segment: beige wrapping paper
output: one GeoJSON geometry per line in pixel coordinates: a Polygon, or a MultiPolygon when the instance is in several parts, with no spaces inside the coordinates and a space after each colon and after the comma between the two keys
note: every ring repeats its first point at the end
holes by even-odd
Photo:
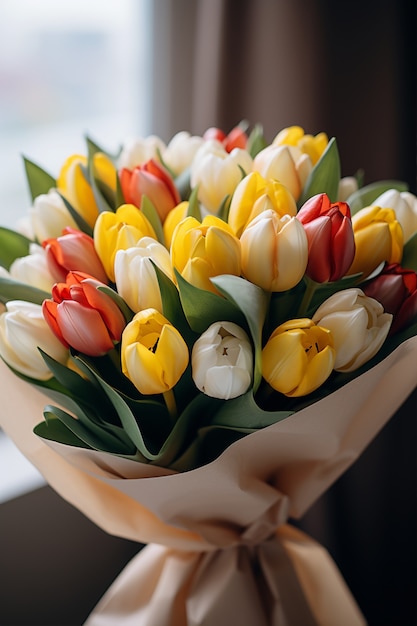
{"type": "Polygon", "coordinates": [[[328,553],[313,540],[286,524],[288,517],[299,517],[354,461],[416,386],[417,337],[413,337],[399,347],[381,363],[321,401],[274,425],[245,437],[231,446],[215,461],[201,468],[180,474],[154,466],[141,464],[104,453],[82,450],[41,440],[31,433],[33,426],[38,423],[47,400],[35,389],[20,381],[2,364],[0,424],[56,491],[109,533],[140,542],[154,544],[146,547],[125,569],[108,591],[87,622],[88,626],[169,626],[218,626],[234,623],[244,626],[340,625],[354,626],[366,623],[328,553]]]}

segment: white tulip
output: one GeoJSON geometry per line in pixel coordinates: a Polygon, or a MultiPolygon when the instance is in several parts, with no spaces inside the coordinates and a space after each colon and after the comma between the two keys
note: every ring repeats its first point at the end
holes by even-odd
{"type": "Polygon", "coordinates": [[[43,315],[41,306],[28,301],[9,301],[6,305],[6,311],[0,315],[0,355],[8,365],[21,374],[37,380],[47,380],[52,377],[52,373],[46,365],[39,351],[38,347],[60,363],[66,363],[68,359],[68,351],[55,336],[46,322],[43,315]]]}
{"type": "Polygon", "coordinates": [[[162,313],[162,304],[159,286],[155,270],[152,261],[174,282],[174,277],[168,250],[161,244],[151,237],[141,237],[136,246],[123,250],[117,250],[114,268],[117,291],[135,313],[148,308],[153,308],[162,313]]]}
{"type": "Polygon", "coordinates": [[[208,396],[227,400],[243,394],[248,390],[252,382],[253,358],[251,343],[246,333],[238,326],[231,322],[224,321],[212,324],[200,337],[193,346],[191,361],[192,365],[192,377],[198,389],[208,396]]]}
{"type": "Polygon", "coordinates": [[[46,254],[44,250],[41,246],[31,243],[29,250],[30,254],[24,257],[17,258],[10,266],[9,270],[11,278],[17,281],[25,283],[47,292],[50,292],[54,283],[56,282],[50,273],[46,258],[46,254]]]}
{"type": "Polygon", "coordinates": [[[191,167],[191,188],[198,186],[198,199],[206,210],[211,213],[217,212],[226,196],[232,195],[242,178],[242,169],[248,175],[252,170],[252,158],[246,150],[235,148],[229,154],[220,143],[214,140],[207,140],[197,151],[191,167]]]}
{"type": "Polygon", "coordinates": [[[396,217],[402,228],[404,237],[404,245],[417,231],[417,197],[409,192],[400,192],[394,189],[390,189],[379,196],[373,203],[374,206],[378,206],[382,208],[390,208],[394,210],[396,214],[396,217]]]}
{"type": "Polygon", "coordinates": [[[61,236],[64,228],[68,226],[74,228],[78,228],[76,224],[65,205],[63,200],[59,194],[55,189],[51,189],[47,194],[42,194],[36,197],[32,206],[29,210],[29,215],[33,232],[36,239],[41,242],[48,238],[55,238],[61,236]]]}
{"type": "Polygon", "coordinates": [[[162,154],[163,160],[173,173],[177,176],[190,167],[195,155],[197,151],[204,142],[203,138],[199,136],[191,136],[191,134],[186,131],[182,131],[173,136],[164,152],[162,154]]]}
{"type": "Polygon", "coordinates": [[[359,288],[353,288],[340,291],[334,294],[323,303],[317,310],[312,319],[319,326],[329,329],[332,333],[336,355],[334,370],[342,372],[350,372],[355,370],[372,358],[379,350],[387,337],[393,318],[391,314],[385,313],[381,304],[376,300],[367,296],[359,288]]]}
{"type": "Polygon", "coordinates": [[[118,169],[126,168],[128,169],[132,169],[137,166],[145,163],[151,159],[160,160],[158,153],[163,153],[166,148],[165,144],[157,135],[151,135],[145,138],[130,138],[126,140],[119,156],[117,165],[118,169]]]}

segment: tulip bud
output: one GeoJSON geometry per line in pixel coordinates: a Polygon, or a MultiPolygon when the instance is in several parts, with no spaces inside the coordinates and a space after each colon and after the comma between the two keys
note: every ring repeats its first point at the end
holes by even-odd
{"type": "Polygon", "coordinates": [[[327,147],[328,141],[327,135],[323,132],[320,133],[315,136],[309,134],[305,134],[303,129],[299,126],[293,126],[281,130],[274,139],[272,143],[274,145],[286,145],[296,147],[303,153],[309,156],[313,165],[315,165],[318,161],[327,147]]]}
{"type": "Polygon", "coordinates": [[[6,305],[6,311],[0,315],[0,355],[9,366],[21,374],[37,380],[49,380],[53,375],[43,360],[38,347],[58,362],[65,364],[69,356],[68,351],[55,336],[46,322],[42,313],[42,306],[24,301],[9,301],[6,305]]]}
{"type": "Polygon", "coordinates": [[[192,217],[187,217],[175,229],[171,246],[171,258],[172,266],[177,269],[186,280],[201,289],[218,293],[209,278],[224,274],[240,275],[241,270],[240,259],[240,243],[224,220],[208,214],[201,222],[192,217]]]}
{"type": "Polygon", "coordinates": [[[362,290],[354,288],[340,291],[334,294],[319,307],[313,317],[313,321],[321,326],[329,329],[332,333],[336,355],[334,369],[341,372],[350,372],[355,370],[372,358],[379,350],[387,337],[392,321],[392,315],[384,312],[383,306],[377,301],[365,295],[362,290]]]}
{"type": "Polygon", "coordinates": [[[153,309],[146,309],[137,313],[130,323],[126,327],[122,335],[121,353],[122,371],[142,394],[147,395],[165,393],[174,387],[184,373],[189,361],[189,354],[187,345],[177,329],[160,313],[153,309]]]}
{"type": "Polygon", "coordinates": [[[44,291],[50,292],[52,287],[56,280],[52,275],[49,269],[44,249],[40,246],[32,243],[29,248],[29,255],[15,259],[10,266],[9,271],[11,278],[17,281],[28,284],[44,291]]]}
{"type": "Polygon", "coordinates": [[[306,269],[308,257],[308,246],[307,237],[302,225],[296,218],[285,215],[280,218],[274,210],[266,210],[251,221],[240,238],[242,254],[242,273],[250,281],[267,291],[283,291],[293,288],[302,278],[306,269]]]}
{"type": "Polygon", "coordinates": [[[208,396],[227,400],[243,394],[248,390],[252,382],[253,364],[253,357],[251,344],[247,335],[240,327],[233,323],[225,321],[212,324],[200,337],[194,344],[192,352],[192,377],[198,389],[208,396]]]}
{"type": "Polygon", "coordinates": [[[45,239],[42,244],[45,251],[47,264],[50,272],[56,282],[64,282],[69,271],[83,271],[87,272],[102,282],[107,283],[108,279],[103,265],[96,252],[93,238],[78,230],[70,228],[65,228],[62,236],[54,239],[45,239]]]}
{"type": "Polygon", "coordinates": [[[233,195],[228,216],[228,223],[239,238],[246,226],[258,215],[262,212],[268,209],[272,209],[277,212],[279,216],[288,215],[295,216],[297,212],[297,207],[294,199],[292,195],[286,187],[277,181],[271,179],[267,180],[262,177],[258,172],[251,172],[238,184],[233,195]]]}
{"type": "Polygon", "coordinates": [[[44,317],[51,329],[62,344],[90,356],[101,356],[109,352],[120,339],[123,330],[126,324],[124,316],[111,297],[97,288],[103,284],[91,277],[83,279],[76,274],[69,273],[67,283],[57,283],[52,289],[52,300],[44,300],[42,307],[44,317]]]}
{"type": "Polygon", "coordinates": [[[145,163],[152,159],[159,160],[159,154],[163,154],[166,148],[165,143],[158,137],[154,135],[147,136],[149,137],[135,139],[133,138],[127,140],[124,144],[118,159],[117,165],[118,169],[127,169],[132,170],[136,167],[145,163]]]}
{"type": "Polygon", "coordinates": [[[63,199],[55,189],[51,189],[47,194],[42,194],[36,197],[32,206],[29,210],[32,231],[37,240],[41,243],[48,238],[54,238],[60,236],[65,227],[77,228],[76,224],[65,205],[63,199]]]}
{"type": "MultiPolygon", "coordinates": [[[[88,161],[86,157],[81,155],[72,155],[64,162],[57,180],[57,188],[87,223],[93,227],[99,212],[97,204],[95,200],[94,193],[85,173],[88,166],[88,161]]],[[[93,158],[94,175],[111,189],[115,192],[117,175],[115,168],[108,157],[101,153],[96,153],[93,158]]]]}
{"type": "Polygon", "coordinates": [[[303,318],[288,321],[276,328],[268,340],[262,352],[262,374],[266,381],[276,390],[290,397],[305,396],[321,386],[331,374],[335,360],[335,352],[331,333],[325,328],[314,324],[312,320],[303,318]]]}
{"type": "Polygon", "coordinates": [[[302,152],[297,148],[284,145],[270,145],[259,152],[254,159],[253,166],[254,171],[258,171],[264,178],[277,180],[288,188],[296,201],[298,200],[313,166],[310,157],[302,152]]]}
{"type": "Polygon", "coordinates": [[[127,249],[134,246],[142,237],[147,236],[157,239],[155,232],[149,221],[141,211],[133,205],[126,204],[121,206],[114,212],[102,212],[97,219],[94,230],[94,241],[95,249],[105,269],[105,271],[110,280],[114,282],[115,278],[114,269],[114,262],[117,250],[122,249],[127,249]]]}
{"type": "Polygon", "coordinates": [[[385,267],[381,273],[363,286],[363,290],[366,295],[375,299],[382,304],[384,310],[394,316],[393,322],[389,334],[393,334],[406,327],[416,319],[417,313],[417,275],[415,271],[403,268],[398,264],[393,264],[385,267]]]}
{"type": "Polygon", "coordinates": [[[352,220],[355,242],[355,256],[352,264],[348,272],[349,275],[362,272],[364,278],[368,276],[383,262],[392,263],[397,263],[401,262],[403,250],[403,234],[401,226],[396,219],[394,210],[381,208],[377,206],[364,208],[353,215],[352,220]]]}
{"type": "Polygon", "coordinates": [[[248,137],[241,125],[237,125],[226,135],[222,130],[215,127],[211,127],[206,130],[202,138],[206,141],[214,140],[221,143],[227,152],[231,152],[235,148],[246,149],[248,141],[248,137]]]}
{"type": "Polygon", "coordinates": [[[337,198],[339,202],[346,202],[351,195],[358,190],[358,183],[356,178],[352,176],[348,176],[350,177],[345,177],[341,178],[339,182],[337,198]]]}
{"type": "Polygon", "coordinates": [[[117,291],[134,313],[150,307],[156,309],[162,313],[162,304],[160,291],[156,273],[152,261],[174,282],[169,252],[164,246],[150,237],[142,237],[136,246],[125,250],[117,250],[114,267],[117,291]]]}
{"type": "Polygon", "coordinates": [[[164,162],[170,169],[177,176],[189,168],[197,151],[204,142],[203,138],[198,136],[191,136],[187,131],[182,131],[173,136],[165,150],[162,153],[164,162]]]}
{"type": "Polygon", "coordinates": [[[355,245],[349,205],[341,202],[332,203],[325,193],[315,195],[303,205],[297,215],[297,219],[303,224],[308,240],[308,261],[306,273],[312,280],[320,283],[338,280],[344,276],[352,264],[355,252],[355,245]]]}
{"type": "Polygon", "coordinates": [[[136,166],[133,170],[123,169],[120,172],[120,182],[124,197],[126,202],[134,205],[140,209],[143,197],[146,196],[152,203],[159,215],[161,222],[164,222],[170,210],[180,203],[181,199],[178,191],[168,171],[159,163],[154,159],[151,160],[142,165],[136,166]]]}
{"type": "Polygon", "coordinates": [[[396,218],[403,230],[404,244],[417,232],[417,197],[409,192],[400,192],[394,189],[390,189],[379,196],[374,202],[375,205],[384,208],[392,208],[395,212],[396,218]]]}
{"type": "Polygon", "coordinates": [[[242,170],[248,174],[252,169],[252,159],[246,150],[235,148],[229,153],[217,141],[207,141],[200,147],[195,156],[191,169],[191,188],[198,186],[198,199],[209,213],[216,213],[220,207],[225,197],[233,194],[242,177],[242,170]]]}

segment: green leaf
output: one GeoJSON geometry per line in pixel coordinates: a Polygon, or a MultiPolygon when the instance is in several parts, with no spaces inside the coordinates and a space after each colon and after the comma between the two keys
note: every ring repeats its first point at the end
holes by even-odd
{"type": "Polygon", "coordinates": [[[154,230],[157,238],[160,243],[164,245],[165,240],[161,220],[157,211],[153,203],[147,196],[143,195],[140,208],[143,213],[150,223],[154,230]]]}
{"type": "Polygon", "coordinates": [[[352,215],[356,213],[364,207],[371,206],[376,199],[383,193],[388,190],[393,189],[400,191],[400,192],[408,190],[408,185],[402,181],[392,180],[384,180],[372,183],[360,188],[348,197],[347,202],[351,210],[352,215]]]}
{"type": "Polygon", "coordinates": [[[161,295],[163,310],[163,314],[180,333],[190,348],[195,341],[196,337],[195,333],[191,329],[181,304],[180,295],[178,289],[168,276],[152,261],[156,274],[161,295]]]}
{"type": "Polygon", "coordinates": [[[78,406],[74,402],[74,413],[77,418],[58,407],[47,405],[44,410],[44,415],[45,419],[51,415],[58,419],[78,438],[90,447],[96,450],[119,454],[134,454],[133,446],[128,445],[108,429],[105,429],[90,419],[88,415],[78,406]]]}
{"type": "Polygon", "coordinates": [[[407,242],[404,246],[402,259],[401,264],[403,268],[412,269],[417,272],[417,233],[415,233],[407,242]]]}
{"type": "Polygon", "coordinates": [[[292,415],[294,411],[266,411],[259,407],[254,398],[252,389],[246,393],[238,397],[223,403],[214,416],[211,424],[215,425],[241,429],[242,428],[254,430],[267,427],[280,421],[292,415]]]}
{"type": "Polygon", "coordinates": [[[126,200],[125,200],[120,181],[120,177],[117,173],[116,185],[115,204],[116,209],[121,206],[125,204],[126,204],[126,200]]]}
{"type": "Polygon", "coordinates": [[[63,201],[68,211],[74,220],[79,230],[83,232],[91,237],[93,236],[93,230],[90,226],[78,212],[74,208],[64,196],[61,193],[59,194],[63,201]]]}
{"type": "Polygon", "coordinates": [[[92,449],[92,448],[65,426],[66,425],[51,412],[47,412],[44,416],[46,420],[36,425],[33,430],[34,434],[44,439],[79,448],[92,449]]]}
{"type": "Polygon", "coordinates": [[[316,164],[308,177],[301,196],[297,204],[299,208],[311,197],[319,193],[326,193],[332,202],[337,201],[338,190],[341,173],[339,154],[335,137],[331,138],[325,150],[320,159],[316,164]]]}
{"type": "Polygon", "coordinates": [[[32,242],[25,236],[15,231],[4,227],[0,227],[0,265],[9,270],[10,266],[15,259],[26,256],[29,254],[29,247],[32,242]]]}
{"type": "Polygon", "coordinates": [[[216,288],[235,306],[242,312],[246,319],[253,339],[255,349],[254,372],[254,391],[256,391],[261,381],[262,377],[261,352],[262,352],[262,331],[268,307],[269,299],[269,295],[259,287],[244,279],[236,276],[228,275],[224,275],[215,277],[211,279],[216,288]]]}
{"type": "Polygon", "coordinates": [[[189,199],[191,192],[191,188],[190,181],[191,173],[190,168],[188,168],[177,176],[174,181],[180,195],[182,201],[189,199]]]}
{"type": "Polygon", "coordinates": [[[23,157],[27,180],[32,200],[33,201],[39,195],[48,193],[49,190],[56,187],[56,180],[41,167],[29,160],[23,157]]]}
{"type": "Polygon", "coordinates": [[[180,273],[175,270],[182,307],[188,322],[193,331],[200,334],[206,330],[213,323],[219,321],[231,321],[241,326],[245,324],[245,319],[238,307],[228,300],[212,292],[200,289],[191,284],[182,277],[180,273]]]}
{"type": "Polygon", "coordinates": [[[227,195],[223,200],[217,212],[217,216],[225,222],[227,222],[231,204],[232,199],[232,195],[227,195]]]}
{"type": "Polygon", "coordinates": [[[248,138],[247,150],[252,158],[255,158],[256,155],[268,145],[268,144],[264,136],[263,129],[262,125],[256,124],[252,130],[248,138]]]}
{"type": "Polygon", "coordinates": [[[22,300],[36,304],[41,305],[45,299],[51,298],[51,294],[43,291],[30,285],[4,277],[0,276],[0,301],[5,303],[11,300],[22,300]]]}
{"type": "Polygon", "coordinates": [[[189,203],[187,211],[187,217],[193,217],[201,223],[202,219],[198,197],[198,186],[195,186],[191,192],[189,198],[189,203]]]}
{"type": "Polygon", "coordinates": [[[97,290],[102,292],[109,296],[115,303],[121,311],[127,323],[131,321],[135,314],[130,308],[125,301],[120,295],[119,293],[107,285],[98,285],[97,290]]]}

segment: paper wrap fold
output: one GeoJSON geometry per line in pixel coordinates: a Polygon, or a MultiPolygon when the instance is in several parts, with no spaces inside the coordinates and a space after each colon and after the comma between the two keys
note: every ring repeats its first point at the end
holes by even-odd
{"type": "Polygon", "coordinates": [[[203,467],[179,474],[156,466],[141,464],[111,455],[43,441],[32,433],[32,428],[40,421],[46,400],[44,396],[17,378],[2,364],[0,381],[2,394],[0,424],[55,490],[103,529],[112,534],[149,545],[128,565],[103,598],[87,622],[88,626],[166,626],[221,626],[234,623],[244,626],[364,625],[365,621],[327,551],[310,538],[287,524],[288,518],[299,518],[314,502],[356,459],[416,386],[417,336],[402,344],[382,362],[329,396],[274,425],[247,436],[230,446],[218,459],[203,467]]]}

